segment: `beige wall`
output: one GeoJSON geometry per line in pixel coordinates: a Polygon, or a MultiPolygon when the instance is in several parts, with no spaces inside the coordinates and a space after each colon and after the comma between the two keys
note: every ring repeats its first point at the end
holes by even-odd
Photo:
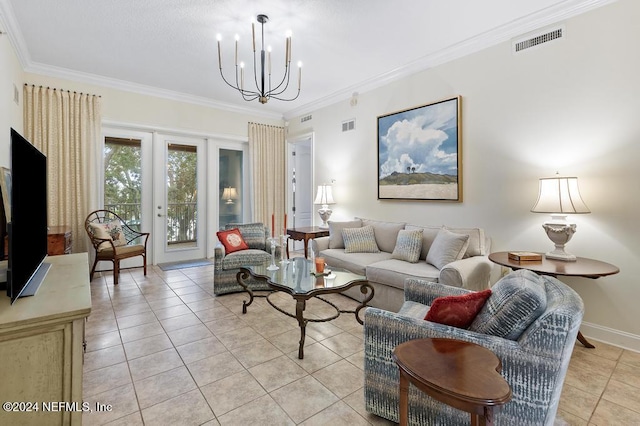
{"type": "Polygon", "coordinates": [[[151,96],[116,89],[30,73],[25,73],[25,83],[94,94],[102,96],[103,112],[103,121],[127,123],[153,128],[172,129],[214,135],[225,135],[246,137],[248,133],[248,122],[251,121],[275,125],[282,125],[282,121],[270,119],[249,114],[241,114],[208,107],[151,96]]]}
{"type": "Polygon", "coordinates": [[[9,155],[10,153],[10,128],[12,127],[21,133],[23,129],[22,97],[23,71],[9,41],[8,35],[0,35],[0,166],[9,167],[10,163],[9,155]],[[14,85],[19,89],[19,104],[14,103],[14,85]]]}
{"type": "Polygon", "coordinates": [[[484,227],[493,239],[493,250],[531,250],[546,251],[552,247],[541,226],[548,215],[529,213],[537,195],[538,178],[551,176],[556,172],[578,176],[583,197],[593,213],[574,217],[579,229],[567,249],[576,255],[610,262],[620,267],[621,274],[596,280],[581,278],[565,279],[583,298],[586,309],[582,330],[584,334],[640,350],[640,324],[637,305],[640,298],[640,236],[637,223],[640,216],[640,139],[640,56],[638,52],[640,4],[632,0],[623,0],[566,21],[566,39],[513,56],[510,43],[503,43],[480,52],[360,95],[358,105],[352,108],[347,100],[313,112],[313,119],[300,125],[299,117],[290,120],[289,137],[311,131],[315,134],[315,184],[335,179],[333,219],[347,219],[359,216],[416,223],[484,227]],[[377,116],[449,97],[462,95],[462,123],[464,202],[456,203],[377,201],[377,116]],[[341,121],[356,117],[356,131],[341,133],[341,121]]]}

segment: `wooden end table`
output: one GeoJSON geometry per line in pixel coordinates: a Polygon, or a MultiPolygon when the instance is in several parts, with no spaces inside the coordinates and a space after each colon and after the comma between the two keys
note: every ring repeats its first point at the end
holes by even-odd
{"type": "Polygon", "coordinates": [[[443,338],[428,338],[408,341],[397,346],[392,355],[400,370],[400,399],[399,406],[400,426],[408,425],[408,389],[410,383],[434,399],[453,407],[471,413],[471,425],[489,425],[493,424],[496,409],[511,400],[512,394],[510,387],[500,373],[501,363],[497,356],[488,349],[473,343],[443,338]]]}
{"type": "MultiPolygon", "coordinates": [[[[587,258],[577,257],[576,261],[565,261],[547,258],[542,254],[542,261],[516,261],[509,259],[508,252],[497,252],[489,254],[489,259],[493,262],[502,266],[508,267],[514,270],[524,269],[530,270],[540,275],[546,275],[555,277],[562,276],[584,277],[594,279],[619,273],[619,268],[614,265],[604,262],[587,258]]],[[[579,332],[577,338],[586,348],[596,348],[579,332]]]]}
{"type": "MultiPolygon", "coordinates": [[[[329,230],[326,228],[321,228],[317,226],[313,226],[311,227],[289,228],[288,227],[287,232],[291,240],[304,240],[304,255],[306,260],[308,257],[308,241],[312,239],[325,236],[329,236],[329,230]]],[[[287,258],[290,258],[289,253],[289,245],[287,239],[287,258]]]]}

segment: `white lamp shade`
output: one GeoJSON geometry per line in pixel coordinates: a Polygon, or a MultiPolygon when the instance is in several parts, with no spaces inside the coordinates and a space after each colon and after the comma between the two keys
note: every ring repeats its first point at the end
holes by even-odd
{"type": "Polygon", "coordinates": [[[222,199],[229,200],[233,200],[238,199],[238,196],[237,189],[233,187],[227,187],[223,189],[222,199]]]}
{"type": "Polygon", "coordinates": [[[577,177],[561,177],[557,176],[550,178],[540,178],[539,183],[539,192],[537,201],[530,211],[538,213],[565,214],[571,214],[590,213],[590,211],[582,199],[579,190],[577,177]]]}
{"type": "Polygon", "coordinates": [[[319,204],[324,205],[335,204],[332,194],[332,185],[323,184],[318,186],[317,193],[314,204],[319,204]]]}

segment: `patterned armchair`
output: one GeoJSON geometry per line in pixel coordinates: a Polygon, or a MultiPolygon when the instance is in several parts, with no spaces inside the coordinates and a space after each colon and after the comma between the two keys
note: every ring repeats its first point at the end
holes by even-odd
{"type": "MultiPolygon", "coordinates": [[[[230,223],[225,226],[223,230],[228,230],[238,228],[249,249],[226,254],[223,245],[219,243],[215,248],[214,255],[214,294],[218,295],[242,291],[244,290],[237,282],[236,276],[239,271],[240,266],[263,264],[262,263],[271,259],[271,246],[267,242],[269,235],[269,230],[262,223],[236,224],[230,223]]],[[[246,281],[253,290],[269,290],[268,286],[264,283],[250,277],[246,281]]],[[[279,247],[276,247],[276,256],[279,256],[279,247]]]]}
{"type": "MultiPolygon", "coordinates": [[[[539,276],[530,271],[520,270],[507,275],[493,286],[491,295],[469,329],[462,329],[423,320],[435,297],[466,294],[469,290],[408,278],[405,287],[405,302],[398,314],[374,308],[367,309],[364,320],[365,356],[365,402],[367,411],[393,421],[398,422],[399,382],[398,368],[391,357],[392,350],[399,344],[412,339],[432,337],[451,338],[476,343],[493,351],[502,362],[502,375],[512,388],[512,400],[501,408],[495,418],[495,425],[553,425],[564,380],[584,311],[583,302],[576,292],[553,277],[539,276]],[[536,294],[536,304],[526,296],[531,291],[536,294]]],[[[469,424],[469,414],[440,403],[411,386],[409,392],[409,423],[417,425],[456,425],[469,424]]]]}

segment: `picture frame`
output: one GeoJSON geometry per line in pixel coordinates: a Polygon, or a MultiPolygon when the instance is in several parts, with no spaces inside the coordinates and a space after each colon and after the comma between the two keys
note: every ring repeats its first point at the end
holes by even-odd
{"type": "Polygon", "coordinates": [[[378,200],[412,200],[462,202],[462,190],[461,95],[408,109],[383,115],[377,117],[378,159],[378,200]]]}
{"type": "Polygon", "coordinates": [[[5,167],[1,167],[0,170],[1,174],[0,179],[0,191],[2,198],[5,215],[6,223],[11,222],[11,203],[10,199],[11,189],[11,170],[5,167]]]}

